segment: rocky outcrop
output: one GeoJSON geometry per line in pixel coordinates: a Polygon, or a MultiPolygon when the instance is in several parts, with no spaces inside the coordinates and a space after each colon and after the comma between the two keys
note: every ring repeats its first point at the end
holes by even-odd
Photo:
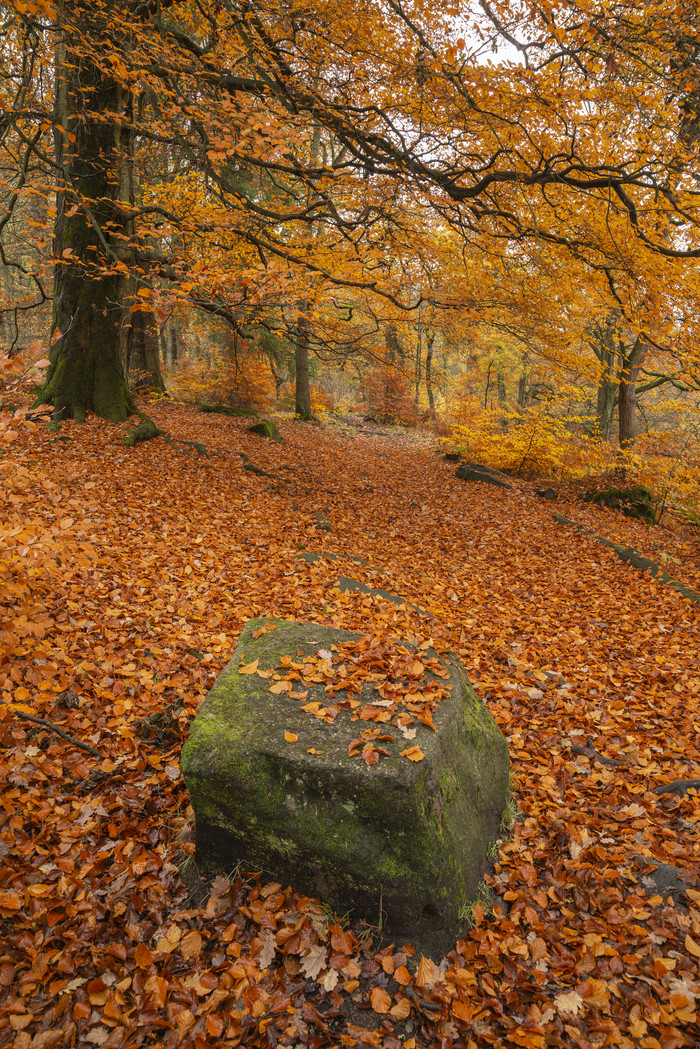
{"type": "MultiPolygon", "coordinates": [[[[216,682],[195,719],[181,760],[195,815],[196,864],[203,870],[242,868],[261,871],[325,901],[339,913],[353,912],[399,942],[410,941],[425,953],[440,956],[453,946],[470,903],[476,899],[509,795],[509,756],[503,735],[470,686],[465,671],[453,655],[432,663],[433,671],[411,682],[413,693],[401,693],[400,681],[380,693],[377,676],[361,679],[342,645],[359,642],[362,635],[309,623],[251,620],[241,635],[233,657],[216,682]],[[432,714],[434,728],[417,719],[406,729],[407,711],[420,710],[421,698],[430,687],[443,693],[432,714]],[[328,674],[355,678],[356,691],[326,690],[328,674]],[[304,660],[324,660],[325,676],[309,669],[304,660]],[[285,679],[299,678],[289,694],[285,679]],[[367,756],[367,744],[379,753],[367,756]]],[[[397,647],[416,674],[430,659],[407,645],[397,647]]]]}

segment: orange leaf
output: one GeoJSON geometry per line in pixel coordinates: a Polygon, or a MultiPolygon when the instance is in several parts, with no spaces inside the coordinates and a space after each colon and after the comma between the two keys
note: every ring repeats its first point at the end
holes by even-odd
{"type": "Polygon", "coordinates": [[[256,672],[258,667],[259,660],[256,660],[248,664],[238,667],[238,674],[252,674],[256,672]]]}
{"type": "Polygon", "coordinates": [[[206,1029],[209,1034],[216,1038],[220,1037],[224,1028],[224,1024],[221,1018],[215,1015],[209,1014],[206,1019],[206,1029]]]}
{"type": "Polygon", "coordinates": [[[411,979],[408,969],[404,966],[398,966],[393,975],[395,981],[400,985],[405,986],[409,984],[411,979]]]}
{"type": "Polygon", "coordinates": [[[284,732],[284,738],[286,742],[291,743],[298,741],[298,735],[294,733],[288,732],[284,732]]]}
{"type": "Polygon", "coordinates": [[[183,938],[181,944],[181,951],[183,958],[188,959],[192,957],[198,958],[202,947],[202,936],[195,930],[190,930],[183,938]]]}
{"type": "Polygon", "coordinates": [[[442,974],[439,968],[431,959],[422,956],[416,972],[415,982],[418,987],[432,988],[434,984],[442,980],[442,974]]]}
{"type": "Polygon", "coordinates": [[[391,1003],[391,997],[384,989],[377,987],[373,987],[370,997],[373,1010],[377,1013],[384,1014],[388,1013],[391,1003]]]}
{"type": "Polygon", "coordinates": [[[411,1005],[409,999],[405,997],[401,997],[399,1000],[390,1010],[391,1015],[395,1018],[401,1020],[405,1019],[409,1016],[411,1009],[411,1005]]]}
{"type": "Polygon", "coordinates": [[[418,746],[413,746],[401,752],[401,756],[406,756],[410,761],[417,762],[423,760],[425,756],[424,754],[418,746]]]}
{"type": "Polygon", "coordinates": [[[134,958],[136,965],[140,968],[147,968],[154,962],[154,957],[150,950],[143,944],[139,942],[134,951],[134,958]]]}

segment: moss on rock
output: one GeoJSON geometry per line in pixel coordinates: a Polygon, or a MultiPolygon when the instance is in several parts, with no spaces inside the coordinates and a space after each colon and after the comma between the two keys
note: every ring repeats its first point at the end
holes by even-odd
{"type": "Polygon", "coordinates": [[[611,488],[589,494],[584,497],[584,501],[603,506],[620,511],[627,516],[645,521],[653,525],[655,518],[655,503],[653,495],[647,488],[641,485],[624,488],[611,488]]]}
{"type": "Polygon", "coordinates": [[[268,419],[263,419],[258,422],[253,424],[247,428],[249,432],[269,439],[277,442],[281,442],[282,438],[276,423],[272,420],[268,419]]]}
{"type": "MultiPolygon", "coordinates": [[[[396,741],[384,744],[391,753],[372,767],[348,753],[349,744],[363,726],[344,711],[330,724],[303,712],[299,702],[270,692],[267,679],[239,672],[240,660],[257,661],[260,671],[278,666],[283,655],[308,655],[361,636],[322,625],[252,619],[243,631],[231,661],[220,675],[194,721],[181,760],[195,815],[196,860],[201,869],[229,868],[241,862],[325,900],[340,913],[349,910],[375,924],[381,918],[387,933],[399,941],[410,940],[427,953],[439,954],[454,944],[465,902],[476,898],[488,861],[489,845],[496,839],[508,799],[509,765],[506,741],[469,684],[463,668],[453,656],[443,661],[453,689],[434,714],[436,733],[419,724],[416,740],[426,757],[415,764],[399,754],[408,745],[397,728],[382,726],[396,741]],[[274,623],[274,629],[255,638],[253,634],[274,623]],[[285,741],[285,732],[299,737],[293,744],[285,741]]],[[[309,691],[308,701],[328,702],[322,684],[309,691]]],[[[364,705],[378,698],[368,682],[359,698],[364,705]]]]}

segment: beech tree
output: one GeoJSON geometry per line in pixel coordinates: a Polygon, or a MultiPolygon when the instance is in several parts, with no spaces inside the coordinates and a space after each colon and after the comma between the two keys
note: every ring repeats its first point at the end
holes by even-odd
{"type": "MultiPolygon", "coordinates": [[[[118,420],[134,408],[126,385],[125,342],[136,294],[149,309],[147,289],[222,317],[243,336],[274,303],[301,356],[339,322],[331,307],[310,326],[293,303],[307,303],[309,287],[342,289],[405,310],[417,308],[390,256],[412,242],[427,210],[462,243],[449,271],[467,265],[472,249],[537,257],[553,252],[575,291],[593,281],[604,313],[617,308],[637,347],[675,358],[686,375],[698,370],[698,190],[696,13],[690,6],[640,0],[622,10],[560,0],[542,6],[501,0],[471,8],[361,1],[353,5],[223,0],[210,10],[175,0],[99,0],[95,3],[12,0],[17,55],[29,52],[55,86],[55,108],[40,99],[9,46],[3,54],[7,84],[19,84],[4,124],[22,139],[24,155],[53,179],[56,196],[52,365],[42,397],[60,413],[82,417],[87,410],[118,420]],[[145,161],[159,150],[176,151],[184,163],[172,180],[162,180],[145,161]],[[334,144],[332,150],[308,150],[309,138],[334,144]],[[235,172],[249,172],[250,188],[243,190],[235,172]],[[454,30],[469,16],[469,37],[454,30]],[[49,133],[56,139],[56,158],[49,156],[49,133]],[[134,194],[134,164],[141,191],[134,194]],[[48,63],[57,54],[55,76],[48,63]]],[[[632,360],[620,395],[625,419],[638,364],[632,360]]],[[[440,309],[461,305],[436,290],[442,280],[425,290],[440,309]]]]}

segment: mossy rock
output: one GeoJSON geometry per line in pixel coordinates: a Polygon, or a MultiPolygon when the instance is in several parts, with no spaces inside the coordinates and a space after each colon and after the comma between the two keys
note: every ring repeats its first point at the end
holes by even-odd
{"type": "MultiPolygon", "coordinates": [[[[416,739],[408,743],[394,725],[379,726],[395,740],[380,743],[391,753],[372,766],[349,754],[349,745],[367,725],[343,711],[329,724],[302,710],[301,702],[270,692],[267,679],[239,672],[241,658],[263,670],[278,667],[283,656],[310,655],[362,636],[318,624],[256,619],[247,623],[233,654],[195,718],[182,754],[182,768],[195,814],[195,860],[200,870],[257,870],[324,900],[338,913],[348,912],[382,928],[396,942],[412,942],[424,953],[440,957],[452,948],[462,929],[462,920],[489,866],[489,847],[497,838],[509,795],[509,759],[505,738],[469,684],[466,673],[454,655],[442,660],[452,690],[434,713],[435,732],[418,722],[416,739]],[[399,753],[416,744],[425,758],[415,763],[399,753]],[[275,628],[256,638],[262,626],[275,628]]],[[[330,702],[323,683],[311,686],[306,701],[330,702]]],[[[369,681],[355,698],[364,705],[380,699],[369,681]]]]}
{"type": "Polygon", "coordinates": [[[653,495],[646,487],[640,485],[626,488],[611,488],[588,494],[584,497],[584,501],[603,506],[620,511],[627,516],[645,521],[651,524],[655,522],[655,501],[653,495]]]}
{"type": "Polygon", "coordinates": [[[511,490],[512,486],[494,471],[479,465],[462,464],[456,468],[456,476],[460,479],[470,481],[476,481],[511,490]]]}
{"type": "Polygon", "coordinates": [[[200,412],[212,414],[218,414],[236,418],[247,418],[252,417],[257,418],[258,412],[254,409],[249,407],[231,406],[219,404],[203,404],[198,407],[200,412]]]}
{"type": "Polygon", "coordinates": [[[262,436],[277,442],[281,442],[282,438],[275,422],[269,419],[264,419],[248,427],[249,432],[262,436]]]}

